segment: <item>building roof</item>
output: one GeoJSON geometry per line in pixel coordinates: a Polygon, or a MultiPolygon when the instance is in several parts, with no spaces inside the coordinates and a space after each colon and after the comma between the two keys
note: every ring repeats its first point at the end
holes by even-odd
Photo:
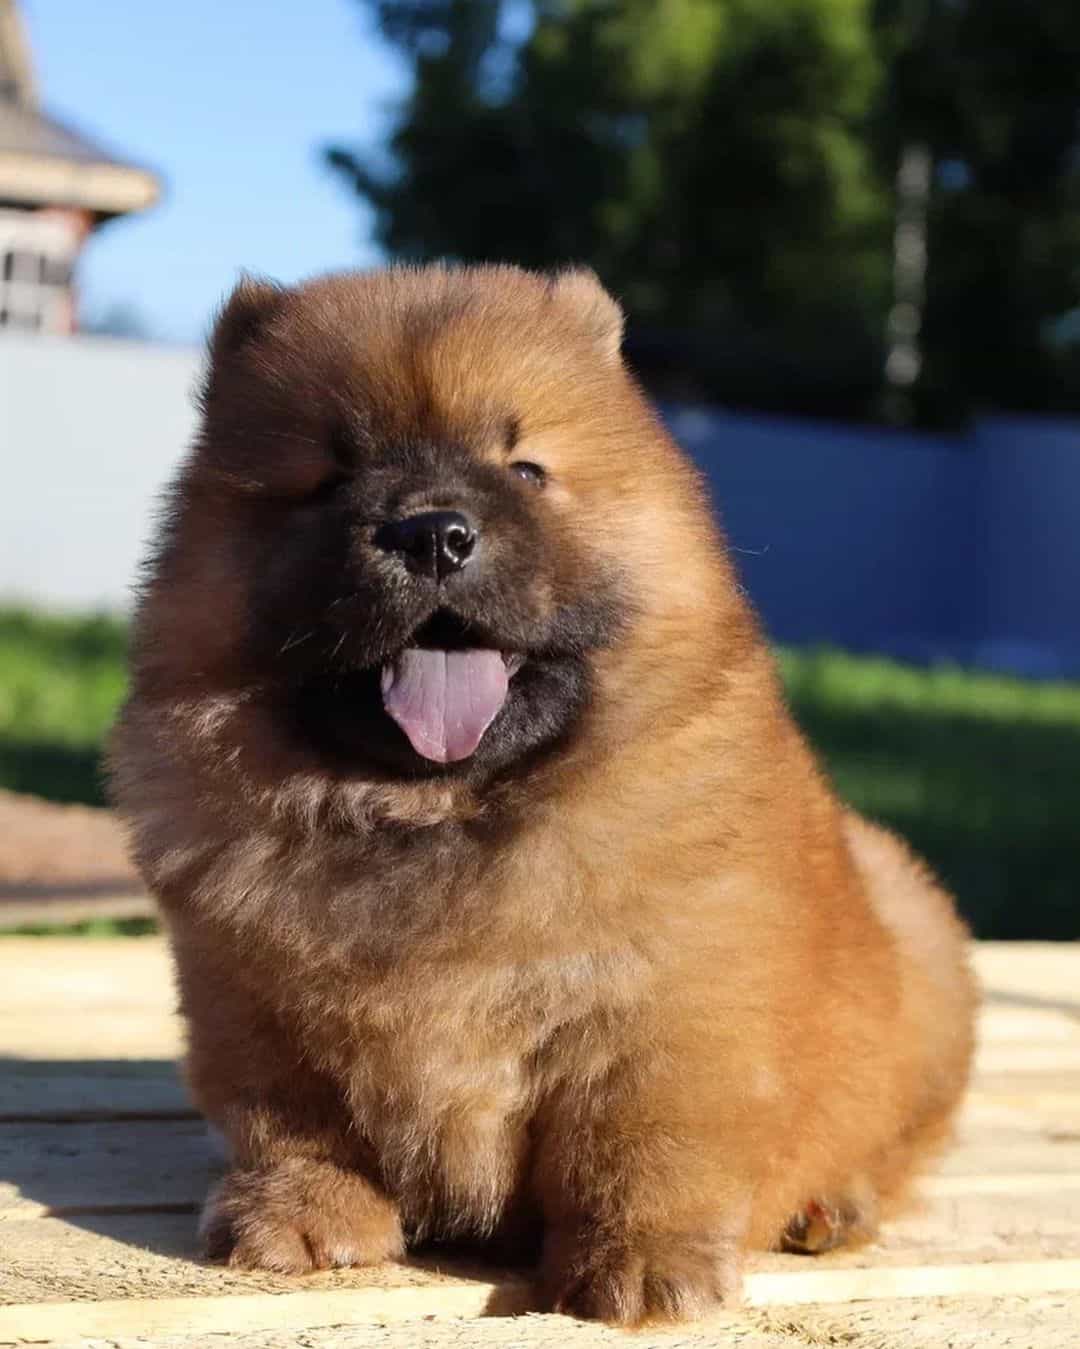
{"type": "Polygon", "coordinates": [[[0,101],[6,100],[36,102],[36,95],[28,50],[13,0],[0,0],[0,101]]]}
{"type": "Polygon", "coordinates": [[[139,210],[152,205],[159,195],[160,182],[152,172],[119,160],[79,132],[43,112],[38,103],[30,59],[15,0],[0,0],[0,204],[81,207],[103,217],[139,210]]]}

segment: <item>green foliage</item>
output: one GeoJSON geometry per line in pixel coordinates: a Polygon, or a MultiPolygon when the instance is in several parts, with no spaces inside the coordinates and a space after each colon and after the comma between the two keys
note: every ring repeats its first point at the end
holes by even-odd
{"type": "Polygon", "coordinates": [[[928,221],[928,292],[922,339],[925,361],[922,397],[946,397],[961,404],[1044,410],[1080,408],[1079,348],[1052,341],[1053,322],[1080,306],[1080,7],[1065,0],[966,0],[876,0],[875,23],[886,72],[873,131],[879,161],[887,172],[905,141],[927,145],[939,170],[928,221]]]}
{"type": "Polygon", "coordinates": [[[626,304],[637,331],[701,335],[679,350],[699,389],[736,404],[861,415],[876,408],[881,390],[884,332],[892,295],[894,178],[901,149],[914,141],[928,145],[941,172],[932,187],[922,410],[954,416],[977,403],[1011,407],[1080,407],[1080,354],[1052,340],[1053,322],[1080,304],[1080,6],[1055,0],[626,0],[363,0],[416,75],[386,149],[371,155],[335,146],[328,158],[375,207],[378,237],[392,256],[411,259],[509,260],[540,268],[572,261],[589,261],[626,304]]]}
{"type": "Polygon", "coordinates": [[[1080,776],[1080,684],[1038,683],[947,668],[917,670],[886,661],[826,651],[813,653],[786,651],[780,657],[792,707],[812,742],[819,748],[842,796],[868,815],[896,830],[928,859],[954,893],[979,936],[1080,938],[1076,877],[1080,874],[1080,776]]]}
{"type": "MultiPolygon", "coordinates": [[[[888,661],[830,652],[787,651],[781,653],[782,668],[793,709],[827,764],[842,794],[861,810],[902,833],[927,857],[954,891],[980,936],[1080,938],[1076,891],[1080,865],[1080,684],[1036,683],[951,669],[919,670],[888,661]]],[[[102,738],[123,694],[124,626],[112,619],[54,619],[0,611],[0,786],[71,800],[101,803],[98,759],[102,738]]]]}
{"type": "Polygon", "coordinates": [[[813,323],[873,321],[884,297],[888,274],[886,204],[860,133],[880,77],[862,0],[631,0],[618,4],[579,0],[535,4],[531,34],[519,44],[502,35],[508,4],[449,0],[439,4],[375,4],[384,33],[410,55],[417,79],[392,139],[390,164],[336,148],[330,158],[376,206],[379,238],[393,255],[409,258],[505,259],[536,267],[588,259],[639,319],[657,324],[806,330],[813,323]]]}
{"type": "Polygon", "coordinates": [[[123,695],[126,630],[122,621],[105,616],[57,617],[0,609],[0,786],[62,800],[103,804],[99,761],[101,744],[123,695]]]}

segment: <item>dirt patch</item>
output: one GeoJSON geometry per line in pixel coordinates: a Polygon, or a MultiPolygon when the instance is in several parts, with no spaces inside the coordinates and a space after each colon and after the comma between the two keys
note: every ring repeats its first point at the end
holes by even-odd
{"type": "Polygon", "coordinates": [[[0,927],[45,922],[68,923],[94,917],[135,917],[151,911],[142,885],[128,856],[122,830],[110,811],[75,805],[62,805],[32,797],[0,790],[0,927]]]}

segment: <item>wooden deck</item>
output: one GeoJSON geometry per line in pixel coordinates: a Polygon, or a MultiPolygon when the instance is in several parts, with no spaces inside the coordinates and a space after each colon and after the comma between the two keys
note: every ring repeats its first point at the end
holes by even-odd
{"type": "Polygon", "coordinates": [[[495,1270],[417,1263],[296,1278],[239,1273],[199,1263],[194,1240],[194,1214],[215,1165],[203,1126],[186,1103],[173,1068],[180,1041],[166,951],[158,939],[115,940],[0,939],[0,1343],[196,1346],[421,1346],[584,1346],[640,1344],[739,1346],[743,1349],[802,1349],[810,1345],[1001,1347],[1033,1349],[1080,1344],[1080,947],[986,944],[976,954],[986,993],[976,1083],[962,1120],[960,1143],[923,1187],[924,1203],[868,1250],[816,1259],[768,1255],[753,1260],[746,1282],[746,1309],[700,1325],[626,1337],[614,1331],[530,1313],[527,1282],[495,1270]]]}

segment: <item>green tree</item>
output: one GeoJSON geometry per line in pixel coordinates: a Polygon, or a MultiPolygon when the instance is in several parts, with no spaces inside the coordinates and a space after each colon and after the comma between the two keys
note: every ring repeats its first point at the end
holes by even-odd
{"type": "Polygon", "coordinates": [[[416,77],[392,134],[389,158],[334,147],[329,158],[376,208],[378,238],[392,256],[412,259],[511,260],[538,267],[588,260],[620,297],[637,322],[724,334],[740,380],[755,373],[771,347],[822,352],[822,328],[856,334],[863,352],[883,324],[889,275],[887,198],[878,182],[863,130],[880,82],[865,0],[538,0],[530,6],[488,0],[369,0],[385,37],[410,59],[416,77]]]}
{"type": "Polygon", "coordinates": [[[926,224],[926,298],[922,336],[921,397],[965,406],[992,405],[1039,409],[1080,409],[1080,369],[1070,368],[1067,344],[1054,340],[1066,315],[1080,305],[1080,4],[1060,0],[876,0],[875,24],[885,72],[874,140],[883,170],[899,159],[906,144],[925,146],[933,166],[926,224]]]}
{"type": "Polygon", "coordinates": [[[1080,154],[1080,5],[1071,0],[618,0],[367,0],[385,37],[411,63],[415,78],[396,120],[387,153],[368,155],[335,146],[328,158],[375,207],[378,238],[393,257],[510,260],[537,267],[587,260],[627,305],[639,345],[656,333],[714,394],[734,402],[855,414],[880,409],[888,332],[923,358],[909,369],[908,410],[934,415],[978,405],[1080,407],[1078,364],[1053,334],[1072,331],[1062,318],[1080,304],[1080,154]],[[895,188],[900,164],[927,166],[915,198],[895,188]],[[893,236],[921,239],[914,275],[893,236]]]}

